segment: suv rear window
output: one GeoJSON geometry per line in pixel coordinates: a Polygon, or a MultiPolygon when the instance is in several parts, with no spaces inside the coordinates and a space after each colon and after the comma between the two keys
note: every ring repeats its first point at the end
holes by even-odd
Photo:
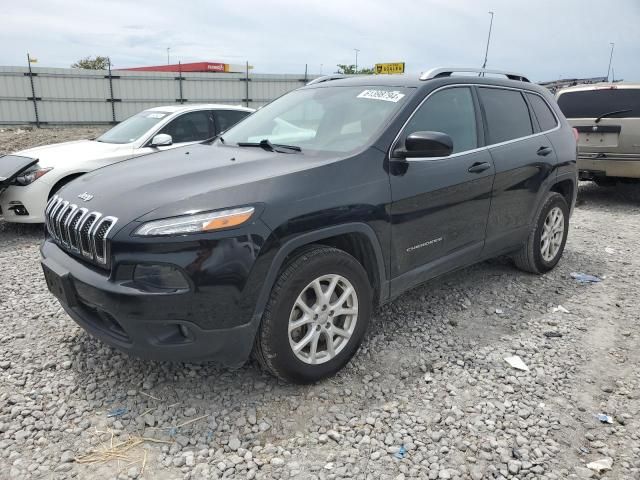
{"type": "Polygon", "coordinates": [[[640,89],[618,88],[608,88],[604,89],[599,89],[561,93],[558,97],[558,104],[566,118],[596,118],[606,113],[610,112],[630,109],[632,111],[612,115],[612,118],[619,118],[640,117],[640,89]]]}
{"type": "Polygon", "coordinates": [[[546,102],[538,95],[526,93],[528,98],[542,131],[547,131],[557,127],[557,121],[555,116],[546,102]]]}
{"type": "Polygon", "coordinates": [[[494,144],[527,136],[533,133],[532,125],[528,107],[522,95],[519,91],[509,90],[494,88],[478,88],[479,94],[485,113],[487,125],[489,144],[494,144]]]}

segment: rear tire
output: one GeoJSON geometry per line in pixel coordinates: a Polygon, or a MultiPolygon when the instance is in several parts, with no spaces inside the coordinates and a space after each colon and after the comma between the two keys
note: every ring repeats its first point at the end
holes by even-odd
{"type": "Polygon", "coordinates": [[[517,267],[525,271],[539,274],[547,272],[554,268],[561,258],[566,243],[569,225],[569,208],[564,197],[557,192],[550,192],[545,199],[523,247],[513,258],[517,267]]]}
{"type": "Polygon", "coordinates": [[[359,348],[368,326],[372,305],[372,291],[366,271],[355,258],[343,251],[331,247],[315,246],[304,251],[287,263],[274,285],[257,335],[254,354],[263,368],[273,375],[285,381],[302,384],[314,382],[333,375],[346,365],[359,348]]]}

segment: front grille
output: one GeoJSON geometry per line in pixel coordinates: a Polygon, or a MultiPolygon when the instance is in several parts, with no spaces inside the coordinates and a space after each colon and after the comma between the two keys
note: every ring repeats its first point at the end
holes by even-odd
{"type": "Polygon", "coordinates": [[[73,253],[78,254],[99,264],[107,266],[109,262],[109,235],[117,221],[117,217],[105,216],[101,212],[90,211],[86,208],[80,208],[56,195],[48,203],[45,212],[45,222],[47,230],[55,242],[61,247],[73,253]]]}

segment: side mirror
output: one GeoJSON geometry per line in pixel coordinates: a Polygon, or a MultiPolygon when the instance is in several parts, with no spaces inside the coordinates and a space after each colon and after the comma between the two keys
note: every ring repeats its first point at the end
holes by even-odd
{"type": "Polygon", "coordinates": [[[173,141],[171,135],[165,134],[158,134],[153,137],[149,146],[154,147],[169,146],[173,144],[173,141]]]}
{"type": "Polygon", "coordinates": [[[439,157],[449,156],[453,150],[453,142],[450,136],[442,132],[428,131],[419,131],[408,135],[405,140],[405,147],[396,149],[393,156],[397,158],[439,157]]]}

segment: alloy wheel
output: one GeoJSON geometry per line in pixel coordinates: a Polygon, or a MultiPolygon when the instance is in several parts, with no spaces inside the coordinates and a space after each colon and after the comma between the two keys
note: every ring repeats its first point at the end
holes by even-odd
{"type": "Polygon", "coordinates": [[[298,296],[290,313],[288,328],[289,343],[292,350],[298,359],[308,364],[320,364],[331,360],[343,350],[348,343],[354,331],[358,318],[358,300],[355,288],[345,277],[337,274],[329,274],[317,278],[307,285],[298,296]]]}
{"type": "Polygon", "coordinates": [[[562,211],[559,207],[555,207],[549,211],[544,222],[540,243],[540,249],[542,257],[546,262],[550,262],[554,260],[561,247],[564,235],[564,216],[562,211]]]}

